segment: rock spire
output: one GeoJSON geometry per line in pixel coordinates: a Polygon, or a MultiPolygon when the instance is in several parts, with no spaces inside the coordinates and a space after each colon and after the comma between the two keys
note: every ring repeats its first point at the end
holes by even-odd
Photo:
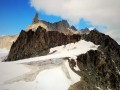
{"type": "Polygon", "coordinates": [[[38,14],[37,11],[33,19],[32,23],[37,23],[39,21],[38,16],[38,14]]]}

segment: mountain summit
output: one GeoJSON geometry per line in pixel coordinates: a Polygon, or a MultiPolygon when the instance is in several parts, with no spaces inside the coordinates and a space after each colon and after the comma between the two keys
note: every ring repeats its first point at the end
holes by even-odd
{"type": "Polygon", "coordinates": [[[34,18],[32,24],[35,23],[37,23],[39,21],[38,17],[38,13],[36,13],[34,18]]]}
{"type": "Polygon", "coordinates": [[[38,17],[38,13],[36,13],[36,14],[31,25],[29,26],[28,27],[26,30],[27,31],[31,29],[34,31],[40,26],[47,30],[48,31],[58,31],[65,34],[70,35],[79,33],[74,26],[74,29],[72,25],[72,28],[66,20],[63,20],[53,23],[48,22],[43,20],[39,20],[38,17]]]}

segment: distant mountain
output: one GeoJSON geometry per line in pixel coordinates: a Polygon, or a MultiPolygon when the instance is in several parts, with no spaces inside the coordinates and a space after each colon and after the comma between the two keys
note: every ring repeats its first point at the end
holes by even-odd
{"type": "Polygon", "coordinates": [[[35,31],[38,27],[39,26],[40,26],[47,30],[48,31],[59,31],[60,32],[68,35],[69,34],[70,35],[79,33],[75,27],[69,25],[69,23],[65,20],[60,21],[53,23],[48,22],[41,20],[38,19],[38,13],[36,13],[36,14],[31,25],[27,27],[26,31],[33,29],[31,30],[35,31]]]}
{"type": "Polygon", "coordinates": [[[0,39],[0,48],[4,48],[9,49],[11,48],[11,46],[16,39],[17,39],[18,35],[11,35],[13,36],[7,35],[9,36],[1,36],[0,39]]]}
{"type": "Polygon", "coordinates": [[[83,29],[81,29],[80,32],[80,34],[87,34],[91,31],[87,28],[83,29]]]}

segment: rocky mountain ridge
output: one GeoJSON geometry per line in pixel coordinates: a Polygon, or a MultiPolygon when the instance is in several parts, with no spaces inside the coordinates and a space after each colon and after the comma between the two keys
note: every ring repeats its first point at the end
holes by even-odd
{"type": "Polygon", "coordinates": [[[70,35],[79,33],[77,30],[74,26],[70,26],[68,22],[66,20],[62,20],[54,23],[47,22],[42,20],[39,20],[38,13],[36,13],[36,14],[31,25],[27,27],[26,31],[27,30],[28,31],[32,29],[33,31],[37,31],[36,30],[40,25],[42,27],[48,31],[58,31],[65,34],[70,35]]]}
{"type": "Polygon", "coordinates": [[[22,30],[17,40],[13,44],[11,47],[11,49],[8,56],[7,61],[12,61],[26,58],[38,56],[44,55],[48,53],[49,53],[49,49],[56,46],[65,45],[69,43],[78,42],[76,41],[80,40],[80,36],[78,35],[66,35],[62,33],[60,33],[57,31],[47,31],[43,28],[42,27],[38,27],[38,28],[35,32],[31,30],[30,30],[27,32],[22,30]]]}
{"type": "MultiPolygon", "coordinates": [[[[33,19],[32,24],[28,26],[25,30],[26,31],[33,30],[31,31],[36,31],[39,26],[40,26],[46,30],[47,31],[57,31],[61,33],[64,33],[66,35],[81,34],[89,33],[90,31],[90,30],[86,28],[81,30],[77,30],[74,26],[70,26],[68,22],[66,20],[62,20],[57,22],[51,23],[43,20],[39,20],[39,17],[37,12],[35,16],[33,19]]],[[[19,35],[13,35],[9,36],[4,36],[0,37],[0,48],[5,48],[9,50],[10,49],[12,44],[13,44],[13,41],[15,41],[19,35]]]]}
{"type": "Polygon", "coordinates": [[[70,90],[98,90],[97,88],[95,89],[95,87],[99,87],[99,89],[104,90],[119,90],[120,88],[120,48],[116,41],[115,41],[110,37],[95,30],[92,30],[88,35],[84,34],[81,38],[87,41],[91,41],[96,44],[99,45],[98,50],[91,50],[84,54],[79,55],[77,58],[77,62],[74,60],[69,61],[71,68],[77,65],[81,71],[77,71],[73,69],[73,71],[74,71],[82,77],[82,81],[79,82],[70,87],[70,90]],[[81,84],[85,84],[82,87],[81,86],[80,88],[81,84]],[[83,88],[85,89],[82,89],[83,88]]]}

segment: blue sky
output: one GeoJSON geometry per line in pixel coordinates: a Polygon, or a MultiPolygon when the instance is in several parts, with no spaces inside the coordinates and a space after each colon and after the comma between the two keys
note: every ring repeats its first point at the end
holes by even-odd
{"type": "MultiPolygon", "coordinates": [[[[35,7],[31,7],[30,2],[29,0],[0,0],[0,35],[11,35],[18,34],[21,30],[26,28],[27,26],[31,24],[33,18],[36,12],[37,11],[33,8],[35,7]]],[[[39,11],[39,18],[43,20],[45,20],[51,22],[55,22],[61,20],[61,17],[60,16],[50,15],[45,14],[42,10],[40,13],[39,11]]],[[[89,24],[88,26],[87,22],[83,19],[81,19],[79,25],[74,25],[79,29],[91,26],[93,26],[89,24]]]]}
{"type": "Polygon", "coordinates": [[[16,34],[20,32],[21,30],[22,29],[23,29],[28,26],[31,22],[31,18],[33,18],[35,12],[34,8],[31,8],[29,4],[28,0],[0,0],[0,35],[16,34]]]}
{"type": "Polygon", "coordinates": [[[37,9],[37,12],[39,12],[39,18],[46,21],[50,22],[54,22],[58,21],[62,19],[66,19],[78,29],[86,28],[96,28],[100,31],[104,32],[104,33],[109,35],[115,39],[119,42],[120,42],[120,17],[119,19],[120,13],[120,0],[0,0],[0,35],[12,35],[20,33],[20,31],[26,29],[28,25],[29,25],[33,22],[32,21],[37,9]]]}
{"type": "Polygon", "coordinates": [[[78,29],[86,27],[93,29],[93,28],[97,28],[97,30],[98,30],[108,35],[109,35],[113,38],[119,42],[120,42],[120,17],[119,19],[120,13],[120,0],[30,0],[30,2],[31,6],[35,8],[36,10],[40,12],[42,11],[46,13],[48,15],[60,16],[61,18],[66,19],[71,23],[73,23],[78,29]]]}

